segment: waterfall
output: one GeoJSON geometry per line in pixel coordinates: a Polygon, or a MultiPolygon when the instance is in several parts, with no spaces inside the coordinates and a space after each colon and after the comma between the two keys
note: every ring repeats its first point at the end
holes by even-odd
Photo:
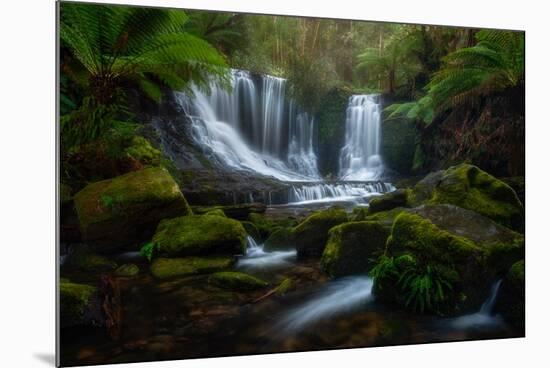
{"type": "Polygon", "coordinates": [[[247,236],[247,248],[245,256],[238,259],[237,267],[245,269],[266,270],[271,270],[277,268],[292,266],[292,261],[296,258],[297,250],[291,250],[267,252],[263,249],[263,244],[259,246],[251,236],[247,236]]]}
{"type": "Polygon", "coordinates": [[[354,95],[349,98],[346,114],[345,131],[345,144],[340,153],[340,178],[348,180],[375,180],[381,176],[383,168],[379,152],[380,150],[380,132],[381,110],[379,99],[379,95],[354,95]]]}
{"type": "Polygon", "coordinates": [[[265,75],[254,77],[246,71],[231,70],[231,87],[228,91],[213,83],[208,94],[192,86],[192,94],[177,92],[176,99],[193,123],[193,138],[217,162],[230,168],[255,172],[287,181],[302,181],[319,180],[317,165],[317,158],[315,154],[313,140],[315,121],[286,95],[286,79],[265,75]]]}

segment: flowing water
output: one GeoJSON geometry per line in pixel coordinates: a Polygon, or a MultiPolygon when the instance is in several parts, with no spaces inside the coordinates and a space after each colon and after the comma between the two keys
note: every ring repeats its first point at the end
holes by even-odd
{"type": "Polygon", "coordinates": [[[383,167],[380,155],[380,140],[381,106],[379,102],[380,95],[353,95],[349,99],[346,115],[346,126],[345,143],[340,154],[340,178],[348,180],[376,180],[382,175],[383,167]]]}
{"type": "Polygon", "coordinates": [[[493,284],[489,295],[477,313],[462,316],[452,320],[451,323],[454,327],[462,329],[479,328],[502,325],[503,321],[501,317],[498,315],[493,314],[494,307],[498,294],[502,280],[499,280],[493,284]]]}
{"type": "Polygon", "coordinates": [[[247,236],[247,250],[246,255],[238,260],[237,267],[239,268],[256,271],[271,271],[280,268],[289,267],[293,265],[296,258],[297,253],[295,249],[289,250],[268,252],[264,250],[263,244],[259,246],[251,236],[247,236]]]}

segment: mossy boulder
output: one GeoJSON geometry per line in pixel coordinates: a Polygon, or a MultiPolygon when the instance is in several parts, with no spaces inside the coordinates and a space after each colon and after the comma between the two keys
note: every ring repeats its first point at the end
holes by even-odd
{"type": "Polygon", "coordinates": [[[447,203],[471,210],[490,218],[500,224],[518,231],[522,231],[524,227],[524,209],[516,193],[510,186],[487,173],[472,165],[466,164],[463,164],[449,168],[444,172],[440,181],[434,189],[432,197],[429,202],[433,204],[447,203]]]}
{"type": "Polygon", "coordinates": [[[116,262],[104,256],[95,253],[85,246],[80,246],[68,255],[61,269],[65,270],[95,273],[108,272],[114,270],[117,266],[116,262]]]}
{"type": "Polygon", "coordinates": [[[218,209],[214,209],[204,214],[207,215],[214,216],[227,217],[223,211],[224,210],[218,209]]]}
{"type": "MultiPolygon", "coordinates": [[[[386,247],[386,254],[392,256],[411,255],[418,266],[425,267],[429,266],[433,270],[442,270],[452,285],[452,293],[447,297],[452,305],[444,313],[454,313],[474,311],[478,309],[487,296],[492,283],[508,270],[513,263],[524,257],[524,240],[523,236],[475,212],[451,205],[425,205],[399,214],[395,219],[386,247]]],[[[398,280],[400,275],[397,275],[388,289],[399,289],[398,280]]],[[[399,302],[404,300],[394,300],[399,302]]]]}
{"type": "Polygon", "coordinates": [[[398,189],[394,191],[386,193],[380,196],[374,197],[370,199],[368,213],[373,214],[378,212],[391,210],[398,207],[408,207],[408,199],[410,191],[409,189],[398,189]]]}
{"type": "Polygon", "coordinates": [[[381,223],[374,221],[362,221],[345,223],[332,228],[329,233],[329,238],[323,253],[321,260],[321,269],[331,277],[338,277],[356,274],[366,273],[375,258],[384,253],[387,239],[390,233],[389,229],[381,223]]]}
{"type": "Polygon", "coordinates": [[[114,271],[115,276],[122,277],[133,277],[138,275],[140,270],[138,266],[134,264],[124,264],[120,266],[114,271]]]}
{"type": "Polygon", "coordinates": [[[314,213],[292,229],[292,233],[297,251],[298,257],[302,258],[304,257],[321,256],[324,250],[328,235],[329,230],[333,227],[348,221],[347,215],[344,209],[340,208],[330,208],[330,209],[319,211],[314,213]]]}
{"type": "Polygon", "coordinates": [[[262,239],[260,235],[260,233],[256,225],[251,222],[247,221],[241,221],[241,223],[248,235],[252,237],[256,242],[260,242],[262,239]]]}
{"type": "Polygon", "coordinates": [[[160,151],[153,147],[151,145],[148,140],[141,136],[136,135],[131,138],[130,144],[124,151],[128,156],[144,165],[159,165],[161,161],[162,155],[160,151]]]}
{"type": "Polygon", "coordinates": [[[525,325],[525,264],[524,259],[513,264],[509,271],[507,273],[502,282],[495,307],[495,311],[503,316],[508,323],[519,329],[524,329],[525,325]]]}
{"type": "Polygon", "coordinates": [[[101,252],[112,252],[125,248],[138,249],[140,244],[150,239],[157,225],[161,219],[191,214],[191,210],[176,183],[166,169],[155,167],[132,172],[115,178],[93,183],[88,185],[74,196],[75,207],[77,212],[81,231],[85,242],[101,252]]]}
{"type": "Polygon", "coordinates": [[[233,272],[229,271],[227,272],[218,272],[213,274],[209,276],[208,281],[211,284],[221,288],[236,291],[252,291],[264,288],[268,286],[267,282],[254,276],[241,272],[233,272]]]}
{"type": "Polygon", "coordinates": [[[408,211],[409,209],[401,207],[397,207],[390,210],[378,212],[364,216],[362,221],[375,221],[381,224],[391,230],[391,228],[395,219],[400,213],[408,211]]]}
{"type": "Polygon", "coordinates": [[[284,295],[291,291],[295,288],[295,284],[292,279],[288,278],[284,278],[277,287],[275,291],[276,294],[280,295],[284,295]]]}
{"type": "Polygon", "coordinates": [[[279,228],[272,233],[265,242],[264,246],[264,250],[268,251],[287,250],[295,248],[294,243],[293,231],[289,228],[279,228]]]}
{"type": "Polygon", "coordinates": [[[178,256],[211,255],[227,254],[231,255],[244,254],[246,247],[246,240],[247,234],[243,226],[239,221],[219,216],[205,215],[200,216],[192,215],[162,220],[159,224],[151,242],[156,243],[156,249],[160,255],[173,257],[178,256]]]}
{"type": "Polygon", "coordinates": [[[215,272],[227,269],[231,267],[235,263],[235,259],[231,257],[185,257],[183,258],[156,258],[151,265],[151,272],[153,276],[159,279],[167,279],[185,276],[202,274],[215,272]]]}
{"type": "Polygon", "coordinates": [[[385,166],[401,174],[410,174],[412,171],[416,147],[416,143],[417,129],[413,120],[404,118],[394,118],[390,119],[383,119],[381,126],[381,154],[384,159],[385,166]]]}
{"type": "Polygon", "coordinates": [[[103,320],[101,316],[101,312],[97,288],[90,285],[70,282],[68,279],[62,279],[59,284],[60,300],[60,319],[61,327],[67,327],[79,325],[100,325],[103,320]]]}

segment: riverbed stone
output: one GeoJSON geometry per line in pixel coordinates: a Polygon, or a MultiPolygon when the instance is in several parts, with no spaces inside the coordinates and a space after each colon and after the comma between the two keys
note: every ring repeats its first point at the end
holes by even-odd
{"type": "Polygon", "coordinates": [[[60,300],[60,318],[61,327],[69,327],[79,325],[93,325],[101,323],[100,313],[100,308],[98,300],[98,291],[96,287],[90,285],[78,283],[74,283],[64,278],[59,284],[60,300]]]}
{"type": "Polygon", "coordinates": [[[229,271],[225,272],[218,272],[211,275],[208,279],[209,283],[218,287],[235,291],[251,291],[255,290],[262,289],[268,286],[267,282],[261,279],[251,275],[241,272],[236,272],[229,271]]]}
{"type": "Polygon", "coordinates": [[[84,245],[80,245],[75,247],[73,251],[65,257],[67,257],[62,266],[62,270],[67,271],[67,270],[72,271],[95,273],[108,272],[114,270],[117,266],[116,262],[102,255],[95,253],[86,246],[84,245]]]}
{"type": "Polygon", "coordinates": [[[115,275],[119,277],[133,277],[138,275],[140,270],[138,266],[134,264],[130,263],[128,264],[124,264],[118,267],[114,272],[115,275]]]}
{"type": "Polygon", "coordinates": [[[264,247],[264,251],[273,251],[284,250],[295,249],[294,243],[294,239],[292,231],[290,228],[279,228],[272,233],[265,242],[264,247]]]}
{"type": "Polygon", "coordinates": [[[389,228],[380,223],[375,221],[362,221],[360,222],[350,222],[342,224],[332,228],[329,233],[329,238],[321,259],[321,269],[331,277],[338,277],[357,274],[365,274],[376,258],[384,253],[387,239],[390,233],[389,228]]]}
{"type": "Polygon", "coordinates": [[[159,279],[167,279],[185,276],[195,275],[215,272],[228,269],[235,263],[235,259],[232,257],[223,256],[219,257],[195,257],[173,258],[156,258],[151,265],[151,272],[153,276],[159,279]]]}
{"type": "Polygon", "coordinates": [[[328,235],[329,230],[333,227],[348,221],[347,214],[343,208],[334,207],[329,209],[316,212],[308,217],[303,221],[292,229],[292,233],[297,251],[298,257],[305,258],[303,257],[321,256],[324,250],[328,235]]]}
{"type": "Polygon", "coordinates": [[[192,213],[177,184],[165,168],[152,167],[88,185],[74,196],[75,207],[77,212],[81,231],[85,242],[101,252],[112,252],[125,248],[137,249],[152,236],[157,225],[161,219],[187,215],[192,213]]]}
{"type": "Polygon", "coordinates": [[[152,241],[157,247],[158,254],[171,257],[180,256],[211,255],[230,254],[228,255],[244,254],[246,247],[246,240],[247,234],[243,226],[239,221],[219,216],[205,215],[200,216],[192,215],[162,220],[159,224],[152,241]]]}
{"type": "Polygon", "coordinates": [[[262,237],[261,239],[260,233],[256,225],[249,221],[241,221],[242,226],[244,227],[248,235],[252,237],[256,242],[261,242],[262,237]]]}

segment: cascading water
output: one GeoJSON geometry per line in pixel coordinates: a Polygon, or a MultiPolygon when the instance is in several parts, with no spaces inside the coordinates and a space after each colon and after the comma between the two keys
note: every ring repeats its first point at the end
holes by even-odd
{"type": "Polygon", "coordinates": [[[346,114],[345,131],[345,144],[340,153],[340,178],[344,180],[376,180],[381,176],[383,167],[380,155],[380,132],[381,110],[379,99],[379,95],[354,95],[349,98],[346,114]]]}
{"type": "Polygon", "coordinates": [[[197,88],[193,88],[193,96],[183,93],[176,93],[176,98],[193,123],[193,134],[197,143],[203,147],[206,152],[211,152],[217,161],[231,168],[255,172],[287,181],[304,181],[319,180],[316,157],[313,145],[314,121],[309,115],[296,106],[285,94],[286,80],[266,75],[260,77],[261,88],[248,72],[232,70],[232,90],[228,92],[214,83],[210,86],[211,92],[207,94],[197,88]]]}
{"type": "Polygon", "coordinates": [[[237,267],[245,269],[261,270],[271,270],[275,268],[290,266],[292,260],[296,258],[297,253],[295,249],[290,250],[269,252],[265,251],[263,245],[258,245],[254,239],[249,235],[247,238],[247,248],[246,255],[238,260],[237,267]]]}
{"type": "Polygon", "coordinates": [[[502,323],[501,317],[492,313],[494,308],[502,280],[499,280],[493,284],[488,298],[484,302],[478,312],[456,318],[452,322],[452,326],[464,329],[483,326],[494,326],[502,323]]]}
{"type": "Polygon", "coordinates": [[[328,283],[324,286],[307,302],[290,311],[280,322],[277,326],[277,329],[288,333],[301,330],[306,326],[325,318],[342,313],[351,311],[372,299],[372,292],[373,280],[366,276],[357,276],[353,277],[348,277],[332,281],[328,283]]]}
{"type": "Polygon", "coordinates": [[[331,202],[338,201],[353,202],[357,204],[366,204],[368,198],[382,194],[396,189],[391,184],[382,182],[371,182],[367,183],[355,183],[317,184],[308,184],[300,186],[293,185],[289,193],[289,203],[304,204],[330,201],[331,202]]]}

